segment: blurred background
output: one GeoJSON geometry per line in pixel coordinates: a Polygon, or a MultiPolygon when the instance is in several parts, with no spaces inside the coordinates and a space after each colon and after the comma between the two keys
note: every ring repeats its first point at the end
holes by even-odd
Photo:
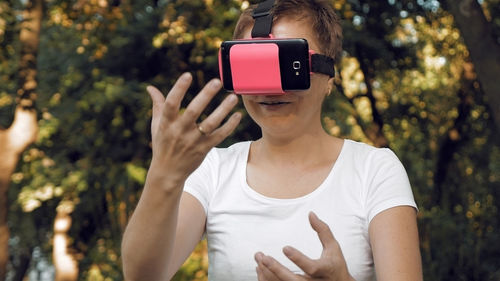
{"type": "MultiPolygon", "coordinates": [[[[120,249],[121,236],[140,195],[151,156],[150,137],[151,103],[144,88],[151,83],[166,93],[181,72],[190,71],[195,78],[185,105],[209,79],[218,76],[217,53],[221,41],[230,39],[240,11],[256,1],[183,0],[72,0],[1,0],[0,5],[0,280],[122,280],[120,249]]],[[[334,0],[333,4],[343,20],[344,46],[343,60],[337,65],[336,88],[324,103],[324,127],[330,134],[393,149],[406,167],[420,211],[418,216],[425,280],[500,280],[500,0],[334,0]]],[[[203,241],[173,280],[206,280],[207,258],[203,241]]],[[[237,131],[220,146],[260,137],[258,129],[246,115],[237,131]]],[[[227,93],[221,92],[209,108],[214,107],[227,93]]]]}

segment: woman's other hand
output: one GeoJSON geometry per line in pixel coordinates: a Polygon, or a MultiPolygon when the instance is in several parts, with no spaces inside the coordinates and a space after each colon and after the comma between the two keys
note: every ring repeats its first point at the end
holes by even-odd
{"type": "Polygon", "coordinates": [[[267,256],[260,252],[254,256],[258,264],[256,269],[259,281],[288,281],[317,280],[340,281],[354,280],[350,275],[348,271],[347,266],[340,247],[327,224],[322,221],[312,212],[309,215],[309,220],[312,227],[317,233],[323,246],[323,250],[320,258],[316,260],[311,259],[293,247],[288,246],[284,247],[283,251],[286,256],[300,268],[301,268],[306,275],[299,275],[294,273],[274,259],[273,257],[267,256]]]}
{"type": "Polygon", "coordinates": [[[238,102],[237,97],[233,94],[228,95],[218,107],[206,118],[198,124],[197,121],[205,108],[221,88],[221,81],[215,78],[207,84],[190,103],[184,111],[180,111],[181,103],[192,81],[192,75],[185,72],[178,80],[165,98],[159,90],[152,86],[147,88],[153,103],[152,123],[151,127],[153,156],[151,166],[158,171],[158,175],[169,173],[165,180],[168,186],[180,187],[187,177],[199,166],[210,149],[229,136],[239,123],[242,114],[236,112],[221,126],[222,122],[238,102]]]}

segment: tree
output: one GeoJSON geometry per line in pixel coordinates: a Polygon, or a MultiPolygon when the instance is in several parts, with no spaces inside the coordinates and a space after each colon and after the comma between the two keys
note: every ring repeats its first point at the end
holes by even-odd
{"type": "Polygon", "coordinates": [[[500,85],[497,80],[500,75],[500,45],[493,31],[492,23],[487,20],[481,7],[477,0],[464,0],[458,1],[446,0],[446,7],[454,17],[456,25],[460,30],[464,40],[470,52],[471,59],[473,63],[483,90],[488,98],[492,113],[498,130],[500,130],[500,85]]]}
{"type": "Polygon", "coordinates": [[[21,48],[18,80],[19,78],[19,85],[17,103],[14,120],[9,128],[5,130],[0,130],[0,168],[0,279],[5,279],[6,275],[6,269],[8,258],[8,246],[9,232],[7,222],[8,198],[7,193],[11,176],[15,169],[20,156],[27,147],[35,141],[38,128],[37,123],[37,115],[34,104],[37,95],[36,91],[37,87],[37,58],[43,11],[42,4],[42,0],[34,0],[27,3],[23,13],[23,22],[21,25],[20,38],[21,48]]]}
{"type": "MultiPolygon", "coordinates": [[[[151,83],[166,92],[181,72],[190,71],[195,78],[183,107],[209,79],[217,76],[217,51],[220,42],[231,38],[232,30],[241,10],[250,3],[241,0],[225,1],[213,0],[167,1],[142,0],[132,1],[85,0],[69,1],[46,1],[36,67],[38,96],[36,102],[38,132],[35,142],[22,152],[12,175],[7,197],[9,201],[10,252],[8,281],[21,280],[28,274],[47,274],[54,279],[65,260],[77,267],[79,280],[122,280],[119,249],[122,231],[140,196],[151,154],[149,133],[150,103],[145,87],[151,83]],[[58,221],[71,222],[70,227],[57,229],[58,221]]],[[[336,88],[324,103],[324,126],[331,134],[393,149],[406,167],[418,205],[424,273],[427,280],[490,280],[498,276],[500,245],[497,234],[500,229],[500,191],[498,187],[500,170],[498,136],[494,129],[493,114],[485,99],[486,92],[475,62],[454,22],[454,18],[435,1],[363,1],[337,0],[333,3],[344,21],[344,58],[337,66],[336,88]]],[[[26,7],[19,1],[0,1],[0,126],[10,127],[14,120],[21,61],[19,14],[26,7]]],[[[174,280],[206,280],[207,257],[205,244],[201,243],[174,280]]],[[[238,141],[259,138],[259,130],[246,116],[236,132],[220,146],[225,146],[238,141]]],[[[499,18],[498,0],[483,0],[482,8],[487,19],[499,18]]],[[[224,97],[222,91],[208,110],[224,97]]],[[[0,158],[0,165],[6,165],[5,158],[0,158]]]]}

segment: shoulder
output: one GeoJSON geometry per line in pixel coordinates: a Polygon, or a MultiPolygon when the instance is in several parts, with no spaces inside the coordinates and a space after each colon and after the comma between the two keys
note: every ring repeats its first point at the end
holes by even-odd
{"type": "Polygon", "coordinates": [[[211,149],[203,162],[201,166],[210,167],[213,171],[213,169],[221,171],[226,168],[235,166],[242,161],[246,161],[251,141],[247,141],[245,142],[239,142],[225,148],[221,148],[215,147],[211,149]]]}
{"type": "Polygon", "coordinates": [[[245,154],[249,147],[249,142],[243,142],[241,143],[237,143],[227,148],[215,148],[211,149],[201,164],[187,179],[184,185],[184,191],[186,191],[199,200],[207,213],[209,204],[214,195],[217,191],[221,182],[225,182],[226,179],[232,177],[236,174],[235,171],[242,165],[238,165],[245,154]]]}
{"type": "Polygon", "coordinates": [[[246,141],[244,142],[239,142],[231,145],[231,146],[224,148],[214,148],[209,152],[209,156],[211,157],[215,157],[222,163],[248,155],[248,154],[249,149],[251,141],[246,141]]]}
{"type": "Polygon", "coordinates": [[[251,141],[245,141],[241,142],[238,142],[233,144],[228,147],[224,148],[220,148],[218,147],[211,149],[221,156],[232,155],[235,153],[239,153],[244,152],[249,148],[251,141]]]}
{"type": "MultiPolygon", "coordinates": [[[[190,176],[188,179],[198,178],[201,180],[206,180],[208,175],[210,175],[213,177],[217,177],[221,171],[223,171],[229,167],[234,167],[242,158],[248,151],[250,142],[239,142],[241,143],[236,143],[226,148],[219,148],[215,147],[210,150],[201,164],[190,176]]],[[[187,182],[191,183],[190,181],[187,182]]]]}
{"type": "Polygon", "coordinates": [[[378,165],[382,163],[401,163],[396,155],[391,149],[387,148],[378,148],[368,144],[351,140],[346,139],[344,145],[345,150],[351,160],[364,166],[378,165]]]}
{"type": "Polygon", "coordinates": [[[364,186],[368,187],[380,181],[382,182],[391,179],[400,182],[404,182],[407,186],[408,177],[404,166],[394,152],[388,148],[377,148],[368,144],[347,140],[345,142],[345,152],[344,161],[347,163],[351,170],[361,178],[364,186]]]}
{"type": "Polygon", "coordinates": [[[352,167],[361,180],[361,195],[363,199],[364,210],[366,210],[367,220],[369,222],[380,212],[396,206],[411,206],[416,208],[408,176],[403,165],[394,152],[388,148],[377,148],[367,144],[351,141],[347,141],[347,146],[351,155],[353,160],[352,167]]]}

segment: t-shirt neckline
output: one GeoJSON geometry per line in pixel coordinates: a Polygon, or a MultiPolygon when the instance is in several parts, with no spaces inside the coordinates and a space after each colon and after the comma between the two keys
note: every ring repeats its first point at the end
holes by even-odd
{"type": "Polygon", "coordinates": [[[262,194],[258,192],[248,185],[246,171],[247,169],[249,152],[252,141],[247,141],[245,149],[244,149],[240,159],[238,160],[240,168],[237,170],[241,173],[239,177],[242,181],[240,185],[246,194],[257,201],[284,204],[296,203],[307,200],[310,198],[315,196],[320,193],[328,186],[328,182],[331,182],[331,178],[333,178],[339,168],[342,164],[344,156],[347,152],[346,152],[350,143],[348,139],[344,139],[340,152],[335,162],[332,166],[327,176],[319,186],[309,193],[299,197],[293,198],[279,198],[269,197],[262,194]]]}

